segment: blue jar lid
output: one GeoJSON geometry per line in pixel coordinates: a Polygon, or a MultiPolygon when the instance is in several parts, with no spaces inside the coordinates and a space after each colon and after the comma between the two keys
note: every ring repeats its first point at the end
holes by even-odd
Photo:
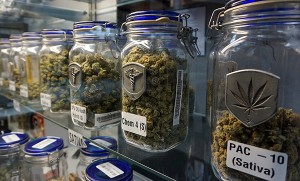
{"type": "Polygon", "coordinates": [[[58,150],[62,150],[64,146],[63,140],[61,138],[52,136],[46,136],[48,137],[44,137],[38,138],[29,142],[25,145],[24,151],[27,155],[36,156],[43,156],[48,155],[52,152],[54,152],[58,150]]]}
{"type": "MultiPolygon", "coordinates": [[[[85,142],[87,146],[86,148],[81,148],[81,151],[84,155],[94,157],[100,157],[109,155],[109,153],[108,151],[97,146],[93,143],[87,140],[85,142]]],[[[99,137],[94,137],[90,139],[96,142],[101,144],[99,145],[104,145],[109,148],[115,150],[117,149],[117,142],[114,138],[106,136],[97,136],[99,137]]]]}
{"type": "Polygon", "coordinates": [[[117,28],[117,27],[116,23],[114,23],[106,21],[81,21],[79,22],[75,22],[73,26],[74,29],[88,28],[92,28],[96,26],[102,26],[108,28],[117,28]]]}
{"type": "Polygon", "coordinates": [[[102,160],[98,160],[90,164],[86,169],[86,179],[89,181],[131,181],[133,177],[133,171],[131,165],[125,161],[114,158],[110,158],[102,160]]]}
{"type": "Polygon", "coordinates": [[[171,11],[157,10],[151,10],[147,11],[140,11],[134,12],[128,15],[127,14],[126,20],[127,22],[131,21],[135,21],[152,20],[157,20],[158,18],[165,17],[169,18],[170,20],[177,21],[182,21],[179,17],[180,14],[176,12],[171,11]]]}
{"type": "Polygon", "coordinates": [[[6,133],[2,135],[0,135],[0,150],[3,149],[7,149],[12,147],[12,145],[19,144],[17,145],[22,145],[28,142],[29,138],[28,134],[24,133],[16,132],[9,132],[11,133],[6,133]]]}
{"type": "Polygon", "coordinates": [[[57,35],[55,34],[59,35],[64,34],[71,35],[73,34],[73,30],[69,29],[43,29],[42,32],[43,35],[57,35]]]}
{"type": "Polygon", "coordinates": [[[9,38],[10,41],[21,41],[22,35],[20,34],[11,34],[9,38]]]}
{"type": "Polygon", "coordinates": [[[31,38],[37,37],[41,37],[41,32],[24,32],[23,34],[22,32],[22,37],[26,37],[25,38],[27,37],[29,38],[33,37],[31,38]]]}

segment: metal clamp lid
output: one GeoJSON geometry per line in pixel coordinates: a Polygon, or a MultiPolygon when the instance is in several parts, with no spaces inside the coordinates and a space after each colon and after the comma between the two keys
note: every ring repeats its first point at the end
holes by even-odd
{"type": "Polygon", "coordinates": [[[220,7],[222,8],[218,8],[214,10],[210,19],[208,26],[210,29],[214,29],[218,30],[221,29],[222,25],[222,23],[221,19],[224,15],[225,9],[225,7],[220,7]]]}

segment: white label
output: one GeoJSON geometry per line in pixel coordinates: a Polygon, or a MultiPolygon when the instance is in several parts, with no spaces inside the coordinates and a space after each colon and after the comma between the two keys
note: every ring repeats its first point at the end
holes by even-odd
{"type": "Polygon", "coordinates": [[[5,136],[2,137],[2,139],[7,143],[11,143],[17,141],[21,140],[20,139],[17,135],[13,134],[5,136]]]}
{"type": "Polygon", "coordinates": [[[106,113],[100,114],[95,114],[95,127],[101,127],[106,125],[115,123],[120,121],[121,119],[121,111],[115,111],[113,112],[106,113]]]}
{"type": "MultiPolygon", "coordinates": [[[[101,145],[103,145],[107,147],[111,146],[112,144],[104,140],[100,139],[94,139],[96,140],[92,140],[101,145]]],[[[97,147],[99,147],[99,146],[93,143],[90,143],[90,145],[97,147]]]]}
{"type": "Polygon", "coordinates": [[[9,90],[14,91],[16,91],[15,82],[13,81],[9,81],[9,90]]]}
{"type": "Polygon", "coordinates": [[[87,147],[85,143],[82,135],[70,129],[68,129],[69,140],[70,144],[72,144],[80,148],[85,148],[87,147]]]}
{"type": "Polygon", "coordinates": [[[112,178],[116,177],[123,174],[125,173],[120,169],[114,165],[108,162],[95,166],[97,167],[97,168],[109,177],[112,178]]]}
{"type": "Polygon", "coordinates": [[[3,78],[0,78],[0,86],[3,86],[3,78]]]}
{"type": "Polygon", "coordinates": [[[173,126],[178,125],[179,123],[180,118],[181,104],[182,97],[183,83],[183,70],[178,70],[177,73],[177,79],[176,90],[176,94],[174,108],[173,122],[173,126]]]}
{"type": "Polygon", "coordinates": [[[43,93],[40,93],[40,97],[41,105],[47,107],[51,107],[51,95],[43,93]]]}
{"type": "Polygon", "coordinates": [[[125,112],[122,112],[122,121],[121,119],[122,124],[122,128],[123,130],[131,132],[142,136],[146,137],[147,133],[146,122],[146,117],[133,114],[125,112]]]}
{"type": "Polygon", "coordinates": [[[263,179],[268,180],[273,180],[284,181],[286,178],[288,155],[285,153],[277,152],[264,149],[248,145],[233,141],[229,140],[227,146],[227,154],[226,165],[231,168],[263,179]]]}
{"type": "Polygon", "coordinates": [[[28,87],[27,86],[21,85],[20,88],[20,96],[28,98],[28,87]]]}
{"type": "Polygon", "coordinates": [[[42,149],[55,142],[57,140],[55,139],[48,138],[32,146],[32,148],[42,149]]]}
{"type": "Polygon", "coordinates": [[[74,122],[77,122],[86,123],[86,109],[87,108],[83,107],[73,104],[71,104],[71,116],[74,122]]]}
{"type": "Polygon", "coordinates": [[[13,100],[13,105],[15,110],[19,112],[21,112],[21,109],[20,104],[17,100],[13,100]]]}
{"type": "Polygon", "coordinates": [[[11,181],[19,181],[19,176],[13,176],[12,178],[11,176],[11,181]]]}

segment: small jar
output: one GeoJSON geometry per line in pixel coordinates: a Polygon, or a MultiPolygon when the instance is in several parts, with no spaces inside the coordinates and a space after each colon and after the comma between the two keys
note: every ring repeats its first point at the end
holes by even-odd
{"type": "Polygon", "coordinates": [[[69,78],[71,89],[71,116],[74,124],[88,129],[99,129],[108,126],[112,126],[119,124],[121,115],[120,111],[121,107],[121,95],[120,64],[118,57],[118,52],[115,43],[115,39],[114,35],[118,32],[114,23],[93,21],[91,22],[79,22],[74,24],[74,45],[71,49],[69,57],[70,61],[69,68],[69,78]]]}
{"type": "MultiPolygon", "coordinates": [[[[108,151],[104,149],[103,149],[91,142],[86,140],[85,142],[87,146],[87,148],[81,148],[81,150],[79,160],[80,160],[77,166],[77,170],[76,168],[77,173],[77,177],[81,178],[83,181],[85,178],[85,171],[88,165],[92,163],[93,161],[101,159],[99,160],[101,160],[114,157],[108,151]]],[[[94,141],[99,144],[114,150],[117,150],[117,141],[113,138],[105,136],[101,136],[92,138],[90,138],[94,141]]]]}
{"type": "Polygon", "coordinates": [[[1,74],[0,81],[0,86],[4,88],[4,89],[8,89],[9,87],[9,69],[8,64],[9,60],[10,44],[8,39],[7,38],[4,38],[0,39],[0,60],[1,58],[0,67],[1,74]]]}
{"type": "Polygon", "coordinates": [[[22,40],[21,69],[21,80],[20,93],[22,97],[28,98],[29,102],[39,102],[40,90],[40,65],[39,56],[38,54],[41,48],[41,42],[42,38],[41,33],[37,32],[26,32],[22,34],[22,40]]]}
{"type": "Polygon", "coordinates": [[[41,84],[41,91],[40,98],[41,104],[44,110],[50,109],[51,112],[66,112],[70,111],[70,97],[68,68],[69,62],[69,52],[73,45],[72,32],[71,30],[42,30],[43,41],[43,45],[39,53],[40,60],[41,84]]]}
{"type": "Polygon", "coordinates": [[[86,168],[85,173],[86,177],[85,180],[88,181],[133,181],[133,171],[131,165],[125,161],[114,158],[109,158],[102,160],[98,160],[92,163],[86,168]]]}
{"type": "Polygon", "coordinates": [[[22,162],[23,158],[24,155],[22,151],[24,147],[25,143],[27,143],[29,139],[28,135],[26,133],[12,132],[10,133],[6,133],[0,136],[0,180],[6,181],[7,180],[19,180],[20,178],[20,174],[21,168],[20,166],[22,162]]]}
{"type": "Polygon", "coordinates": [[[295,181],[300,179],[300,103],[299,99],[300,93],[300,65],[299,61],[300,53],[300,0],[287,1],[283,0],[272,0],[250,1],[230,0],[222,11],[216,12],[224,18],[223,23],[215,25],[218,29],[222,28],[224,35],[219,43],[214,56],[212,111],[211,117],[212,129],[212,163],[215,174],[221,180],[249,180],[253,181],[268,180],[276,180],[295,181]]]}
{"type": "Polygon", "coordinates": [[[188,96],[189,89],[188,72],[187,55],[186,51],[188,40],[185,36],[190,29],[181,22],[187,22],[186,15],[182,15],[175,12],[167,11],[141,11],[128,14],[126,22],[122,25],[128,27],[124,33],[127,37],[127,42],[121,53],[122,65],[122,119],[121,123],[123,132],[126,142],[147,151],[158,152],[170,150],[185,140],[188,130],[188,96]]]}
{"type": "Polygon", "coordinates": [[[10,42],[10,47],[11,45],[10,53],[9,66],[11,67],[10,69],[10,73],[9,78],[10,76],[9,88],[14,94],[15,95],[19,96],[20,94],[20,89],[21,71],[20,66],[21,62],[21,58],[20,60],[21,54],[22,42],[21,38],[22,36],[18,34],[14,34],[9,37],[10,42]]]}
{"type": "Polygon", "coordinates": [[[68,181],[67,167],[67,163],[64,154],[63,150],[64,146],[63,140],[58,137],[48,136],[46,137],[41,137],[29,142],[25,145],[24,152],[25,155],[24,158],[22,170],[22,179],[25,181],[31,181],[35,180],[40,181],[46,181],[50,180],[61,181],[68,181]]]}

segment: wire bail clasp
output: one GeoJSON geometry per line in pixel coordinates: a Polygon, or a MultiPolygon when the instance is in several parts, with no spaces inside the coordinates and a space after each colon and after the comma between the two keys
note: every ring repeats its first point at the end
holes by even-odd
{"type": "Polygon", "coordinates": [[[218,30],[221,29],[222,25],[222,21],[220,21],[221,17],[225,16],[224,15],[225,9],[225,7],[220,7],[222,8],[218,8],[214,10],[211,16],[208,26],[210,29],[214,29],[218,30]]]}

